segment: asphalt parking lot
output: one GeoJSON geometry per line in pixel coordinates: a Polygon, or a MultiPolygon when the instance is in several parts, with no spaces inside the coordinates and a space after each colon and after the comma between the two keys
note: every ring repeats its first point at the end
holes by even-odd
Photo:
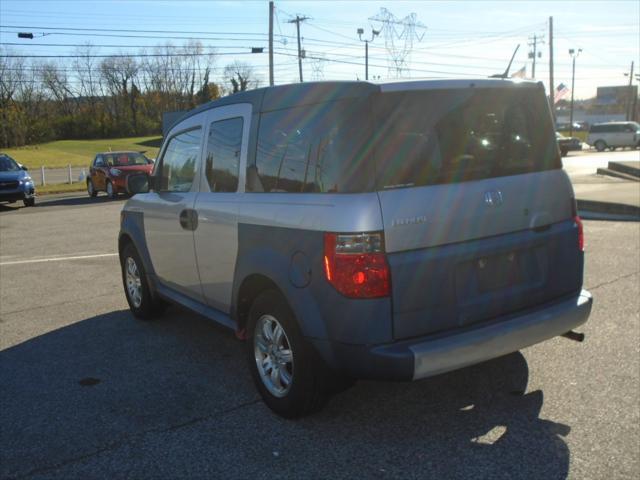
{"type": "Polygon", "coordinates": [[[293,422],[276,417],[260,402],[244,363],[241,343],[229,332],[203,318],[174,307],[160,320],[146,323],[134,320],[128,311],[120,281],[116,247],[119,213],[124,202],[95,199],[53,199],[34,208],[0,207],[0,474],[2,478],[213,478],[523,478],[560,479],[637,478],[640,471],[640,225],[635,222],[585,221],[587,252],[585,285],[596,297],[592,317],[582,330],[588,337],[582,345],[560,337],[506,357],[416,383],[361,383],[334,398],[322,413],[293,422]]]}

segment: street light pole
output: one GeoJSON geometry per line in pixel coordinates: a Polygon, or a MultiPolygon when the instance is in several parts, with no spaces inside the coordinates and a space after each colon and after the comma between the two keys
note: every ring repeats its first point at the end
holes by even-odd
{"type": "Polygon", "coordinates": [[[570,116],[570,124],[569,135],[572,136],[573,132],[573,124],[574,102],[574,97],[575,75],[575,65],[577,56],[581,53],[582,49],[578,49],[577,51],[573,49],[569,49],[569,53],[572,58],[572,82],[571,93],[570,116]]]}
{"type": "Polygon", "coordinates": [[[379,35],[380,31],[375,31],[377,30],[372,29],[372,34],[371,39],[367,40],[367,39],[362,40],[362,34],[364,33],[364,29],[358,27],[357,31],[360,41],[363,41],[365,44],[365,80],[368,80],[368,43],[374,40],[375,36],[379,35]]]}

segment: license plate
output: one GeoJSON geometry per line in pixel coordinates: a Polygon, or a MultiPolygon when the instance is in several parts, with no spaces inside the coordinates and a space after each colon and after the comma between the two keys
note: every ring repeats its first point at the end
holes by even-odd
{"type": "Polygon", "coordinates": [[[494,291],[522,283],[522,273],[518,254],[515,251],[504,254],[476,259],[476,267],[479,289],[482,292],[494,291]]]}

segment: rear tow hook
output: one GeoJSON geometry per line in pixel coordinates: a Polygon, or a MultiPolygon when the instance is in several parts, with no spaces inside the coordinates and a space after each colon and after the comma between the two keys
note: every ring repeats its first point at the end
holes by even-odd
{"type": "Polygon", "coordinates": [[[579,333],[572,330],[560,335],[563,337],[579,342],[583,342],[585,338],[585,334],[583,333],[579,333]]]}

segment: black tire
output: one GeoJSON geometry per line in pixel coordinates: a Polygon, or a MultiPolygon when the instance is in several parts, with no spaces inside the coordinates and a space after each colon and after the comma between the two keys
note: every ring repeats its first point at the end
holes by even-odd
{"type": "Polygon", "coordinates": [[[130,242],[123,249],[120,255],[122,278],[125,295],[131,311],[135,317],[145,320],[151,320],[161,315],[166,306],[165,302],[152,292],[148,282],[144,265],[136,249],[130,242]],[[132,296],[127,285],[127,271],[128,259],[132,259],[136,266],[140,280],[140,300],[139,304],[132,296]]]}
{"type": "Polygon", "coordinates": [[[310,344],[302,336],[293,314],[281,294],[274,290],[268,290],[261,293],[254,301],[249,312],[247,327],[246,356],[255,385],[267,406],[277,414],[285,418],[298,418],[318,411],[323,408],[329,398],[331,379],[329,371],[320,357],[310,344]],[[266,316],[270,316],[276,319],[284,331],[285,338],[291,351],[293,360],[291,372],[291,382],[287,392],[279,396],[274,395],[268,388],[262,378],[258,368],[256,356],[256,328],[258,321],[266,316]]]}
{"type": "Polygon", "coordinates": [[[116,199],[118,195],[118,194],[116,190],[111,181],[107,181],[106,184],[105,189],[107,193],[108,198],[112,199],[116,199]]]}
{"type": "Polygon", "coordinates": [[[90,180],[87,180],[87,192],[90,197],[94,198],[96,197],[98,192],[97,191],[94,186],[92,180],[88,179],[90,180]]]}
{"type": "Polygon", "coordinates": [[[560,149],[561,155],[562,157],[566,157],[568,153],[568,150],[563,148],[564,149],[560,149]]]}
{"type": "Polygon", "coordinates": [[[35,206],[35,197],[31,197],[29,198],[25,198],[23,201],[24,206],[27,207],[31,207],[35,206]]]}
{"type": "Polygon", "coordinates": [[[607,147],[606,143],[602,140],[597,140],[594,145],[598,152],[603,152],[607,147]]]}

